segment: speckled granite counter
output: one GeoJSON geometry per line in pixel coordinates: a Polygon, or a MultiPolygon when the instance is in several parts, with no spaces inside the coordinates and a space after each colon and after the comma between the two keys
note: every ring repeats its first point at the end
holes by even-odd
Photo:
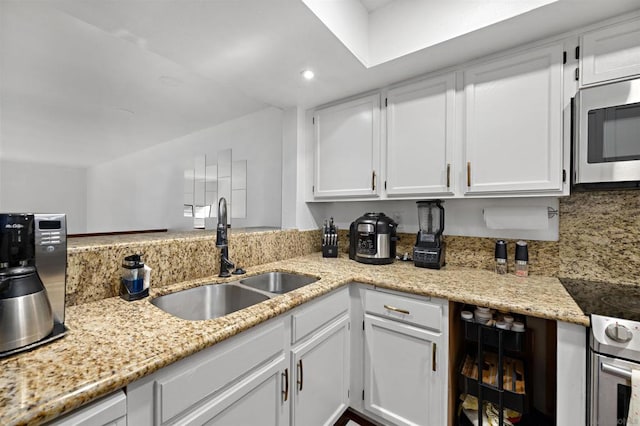
{"type": "MultiPolygon", "coordinates": [[[[298,272],[322,277],[318,282],[218,319],[203,321],[188,321],[179,319],[161,311],[146,300],[128,303],[116,297],[67,308],[67,322],[70,331],[65,338],[31,352],[0,361],[0,425],[38,424],[72,410],[89,401],[118,389],[139,378],[289,310],[305,302],[353,281],[357,281],[396,290],[445,298],[453,301],[477,304],[548,319],[565,321],[587,326],[589,321],[556,278],[534,276],[519,279],[513,275],[500,276],[488,271],[450,266],[440,271],[416,268],[410,263],[397,262],[393,265],[377,266],[359,264],[346,258],[324,259],[318,252],[311,255],[249,268],[250,275],[271,270],[298,272]]],[[[152,297],[212,281],[200,279],[153,289],[152,297]]]]}

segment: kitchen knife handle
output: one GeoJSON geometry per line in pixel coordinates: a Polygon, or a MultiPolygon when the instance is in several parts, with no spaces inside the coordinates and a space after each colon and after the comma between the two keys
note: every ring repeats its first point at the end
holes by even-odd
{"type": "Polygon", "coordinates": [[[284,389],[282,392],[283,396],[283,402],[285,402],[288,400],[289,392],[289,380],[288,369],[287,367],[282,375],[284,379],[285,382],[284,389]]]}
{"type": "Polygon", "coordinates": [[[470,187],[471,185],[471,162],[467,162],[467,187],[470,187]]]}
{"type": "Polygon", "coordinates": [[[447,165],[447,175],[446,180],[447,184],[447,188],[450,188],[450,172],[451,166],[449,162],[447,165]]]}
{"type": "Polygon", "coordinates": [[[303,387],[303,366],[302,359],[300,359],[297,366],[298,368],[298,375],[299,379],[297,381],[298,386],[299,384],[298,391],[302,391],[303,387]]]}
{"type": "Polygon", "coordinates": [[[372,172],[372,182],[371,180],[372,187],[372,191],[375,191],[376,187],[376,174],[375,170],[373,171],[372,172]]]}
{"type": "Polygon", "coordinates": [[[404,309],[396,308],[396,307],[385,304],[384,307],[385,309],[396,312],[408,315],[410,314],[410,311],[404,309]]]}

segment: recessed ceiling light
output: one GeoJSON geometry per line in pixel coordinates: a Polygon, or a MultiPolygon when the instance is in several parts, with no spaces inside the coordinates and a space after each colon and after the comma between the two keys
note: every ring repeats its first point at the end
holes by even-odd
{"type": "Polygon", "coordinates": [[[311,80],[313,79],[315,75],[313,71],[309,69],[306,69],[301,72],[302,77],[306,80],[311,80]]]}

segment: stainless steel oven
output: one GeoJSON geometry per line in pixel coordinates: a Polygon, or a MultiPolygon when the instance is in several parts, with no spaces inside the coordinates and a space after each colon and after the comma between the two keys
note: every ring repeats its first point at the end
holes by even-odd
{"type": "Polygon", "coordinates": [[[627,421],[631,396],[631,381],[632,371],[640,369],[640,323],[633,321],[596,315],[592,315],[592,332],[590,338],[589,358],[590,362],[589,411],[589,424],[593,426],[616,425],[627,425],[627,421]]]}
{"type": "Polygon", "coordinates": [[[574,184],[587,184],[600,183],[604,184],[631,183],[640,181],[640,78],[581,89],[576,96],[575,121],[576,137],[574,147],[574,184]]]}

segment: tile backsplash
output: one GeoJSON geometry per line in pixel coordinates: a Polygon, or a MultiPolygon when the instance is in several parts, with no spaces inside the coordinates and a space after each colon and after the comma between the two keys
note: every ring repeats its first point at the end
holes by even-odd
{"type": "Polygon", "coordinates": [[[615,283],[640,285],[640,191],[636,190],[618,191],[579,192],[560,200],[559,276],[563,277],[615,283]]]}
{"type": "MultiPolygon", "coordinates": [[[[578,192],[560,200],[560,218],[559,241],[529,241],[529,270],[530,274],[640,285],[640,191],[619,191],[578,192]]],[[[69,239],[67,282],[67,305],[73,305],[115,296],[118,291],[121,261],[127,254],[143,253],[145,263],[152,268],[152,286],[159,286],[216,275],[219,268],[219,251],[215,246],[215,232],[148,234],[101,238],[73,238],[69,239]]],[[[237,266],[248,267],[320,251],[320,231],[273,230],[258,232],[239,232],[230,234],[230,256],[237,266]]],[[[447,264],[490,270],[494,268],[495,238],[445,236],[447,247],[447,264]]],[[[397,247],[397,254],[411,253],[415,240],[415,234],[401,234],[397,247]]],[[[509,271],[514,271],[515,240],[508,240],[509,271]]],[[[340,251],[348,252],[348,232],[339,230],[340,251]]]]}
{"type": "MultiPolygon", "coordinates": [[[[151,277],[152,286],[159,287],[184,281],[215,275],[219,272],[219,250],[215,246],[215,231],[193,231],[150,234],[140,234],[102,237],[70,238],[67,259],[67,277],[66,302],[68,306],[99,300],[117,295],[121,273],[120,266],[124,257],[136,253],[143,254],[143,262],[152,268],[151,277]]],[[[238,266],[245,268],[261,264],[299,256],[320,250],[320,231],[279,230],[258,232],[232,232],[229,237],[229,251],[231,260],[238,266]]]]}
{"type": "MultiPolygon", "coordinates": [[[[601,191],[577,192],[568,197],[560,198],[560,210],[559,241],[527,241],[529,246],[529,274],[592,280],[615,283],[640,285],[640,191],[634,190],[624,191],[601,191]]],[[[452,265],[492,270],[494,266],[494,250],[496,238],[487,238],[452,236],[445,236],[447,263],[452,265]]],[[[416,238],[415,234],[401,233],[396,252],[400,255],[406,252],[411,253],[416,238]]],[[[509,270],[514,271],[515,240],[507,240],[508,246],[509,270]]],[[[341,241],[347,241],[347,231],[341,231],[341,241]]],[[[348,244],[343,244],[343,251],[348,251],[348,244]]]]}

